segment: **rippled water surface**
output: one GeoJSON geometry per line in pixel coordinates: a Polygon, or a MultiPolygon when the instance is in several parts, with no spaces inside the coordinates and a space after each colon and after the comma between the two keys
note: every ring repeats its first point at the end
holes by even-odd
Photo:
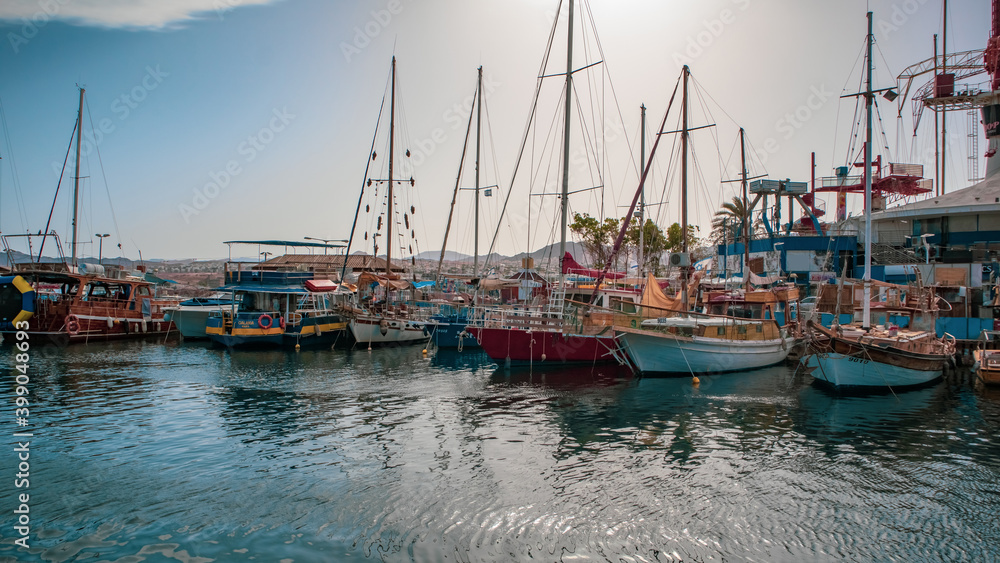
{"type": "MultiPolygon", "coordinates": [[[[419,347],[366,351],[230,352],[199,345],[146,343],[91,344],[33,357],[30,468],[31,550],[13,545],[16,458],[10,446],[0,456],[1,488],[0,561],[210,562],[215,561],[782,561],[983,561],[998,558],[1000,493],[1000,391],[980,390],[962,372],[931,388],[892,395],[838,398],[818,388],[791,366],[692,380],[633,378],[615,368],[500,371],[481,353],[433,351],[424,359],[419,347]]],[[[14,393],[10,383],[0,414],[12,445],[14,393]]],[[[10,348],[0,353],[12,381],[10,348]]]]}

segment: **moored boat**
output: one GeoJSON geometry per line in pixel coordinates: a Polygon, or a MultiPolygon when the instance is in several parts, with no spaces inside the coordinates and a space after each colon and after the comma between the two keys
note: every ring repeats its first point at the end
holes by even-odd
{"type": "Polygon", "coordinates": [[[181,336],[186,339],[204,339],[208,337],[206,332],[207,320],[212,313],[221,313],[224,307],[232,306],[232,298],[202,297],[183,300],[175,306],[164,308],[164,318],[172,322],[181,336]]]}

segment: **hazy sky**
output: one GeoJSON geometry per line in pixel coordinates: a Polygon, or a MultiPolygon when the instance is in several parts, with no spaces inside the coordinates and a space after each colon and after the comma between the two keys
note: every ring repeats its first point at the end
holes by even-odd
{"type": "MultiPolygon", "coordinates": [[[[324,0],[4,0],[0,5],[0,159],[0,229],[6,234],[44,229],[76,116],[79,84],[85,87],[81,254],[98,254],[95,233],[110,233],[103,253],[148,258],[225,257],[224,239],[348,238],[394,53],[398,63],[397,151],[397,177],[414,177],[416,185],[401,187],[409,233],[402,245],[418,250],[439,250],[456,178],[477,66],[484,66],[490,143],[483,147],[481,186],[500,184],[491,198],[482,198],[481,252],[488,248],[511,177],[558,0],[383,0],[344,2],[324,0]]],[[[738,184],[719,184],[738,173],[737,129],[744,126],[755,154],[753,170],[773,178],[810,179],[810,153],[816,151],[818,177],[847,162],[855,102],[838,99],[857,90],[868,9],[875,13],[877,87],[892,86],[899,71],[932,55],[934,33],[942,33],[941,1],[592,0],[576,4],[574,68],[603,58],[604,62],[576,76],[574,122],[574,157],[570,191],[605,186],[572,196],[572,211],[621,215],[637,184],[630,152],[638,153],[639,105],[647,105],[649,132],[658,126],[683,63],[690,65],[705,110],[691,110],[692,127],[712,121],[717,127],[694,133],[699,174],[691,180],[691,223],[707,225],[719,204],[735,195],[738,184]],[[597,120],[609,125],[610,132],[583,134],[597,120]]],[[[555,197],[526,195],[557,190],[560,106],[562,77],[548,79],[518,180],[533,184],[512,196],[498,251],[508,254],[558,241],[555,197]]],[[[911,109],[884,103],[881,112],[890,161],[922,162],[933,177],[932,115],[926,114],[914,138],[911,109]]],[[[948,52],[982,49],[988,39],[990,12],[988,0],[953,0],[948,7],[948,52]]],[[[674,136],[665,136],[647,195],[651,202],[667,201],[650,212],[664,226],[679,219],[676,161],[668,162],[674,136]]],[[[970,117],[962,112],[949,117],[948,189],[968,186],[970,117]]],[[[471,192],[462,191],[448,249],[472,252],[471,192]]],[[[72,155],[53,217],[53,227],[69,243],[72,155]]],[[[565,23],[559,25],[547,73],[566,70],[565,23]]],[[[384,179],[387,145],[379,140],[368,178],[384,179]]],[[[355,248],[370,250],[377,223],[363,219],[355,248]]],[[[377,200],[370,196],[364,205],[377,212],[377,200]]],[[[461,186],[473,186],[469,167],[461,186]]],[[[983,83],[985,74],[966,82],[983,83]]]]}

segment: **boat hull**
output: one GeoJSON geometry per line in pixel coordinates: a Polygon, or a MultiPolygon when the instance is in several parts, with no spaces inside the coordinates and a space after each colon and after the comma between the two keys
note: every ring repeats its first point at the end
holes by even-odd
{"type": "Polygon", "coordinates": [[[173,322],[178,332],[186,339],[207,339],[206,327],[208,318],[213,312],[217,313],[221,311],[221,307],[178,307],[165,310],[165,318],[173,322]]]}
{"type": "Polygon", "coordinates": [[[812,354],[804,359],[806,367],[811,369],[811,376],[821,383],[840,388],[900,388],[926,385],[935,381],[942,377],[946,360],[928,361],[925,366],[908,367],[897,362],[892,363],[834,352],[812,354]]]}
{"type": "Polygon", "coordinates": [[[1000,386],[1000,351],[994,350],[974,350],[975,365],[974,370],[977,376],[984,384],[992,386],[1000,386]]]}
{"type": "Polygon", "coordinates": [[[424,322],[401,319],[388,319],[372,316],[358,316],[351,320],[349,324],[352,335],[359,344],[376,345],[407,344],[414,344],[427,341],[428,337],[424,322]]]}
{"type": "Polygon", "coordinates": [[[618,340],[622,348],[639,371],[645,373],[688,374],[719,373],[756,369],[780,363],[786,359],[792,346],[792,340],[788,338],[761,340],[736,340],[694,336],[689,337],[652,333],[648,331],[619,331],[618,340]]]}
{"type": "Polygon", "coordinates": [[[432,317],[428,327],[432,335],[432,341],[440,348],[454,348],[458,349],[473,348],[481,348],[478,342],[466,328],[469,320],[460,318],[456,320],[451,318],[441,319],[432,317]]]}
{"type": "Polygon", "coordinates": [[[613,336],[564,334],[560,331],[532,330],[505,328],[467,327],[467,331],[473,335],[490,358],[502,365],[515,365],[538,364],[609,363],[618,361],[614,355],[617,345],[613,336]]]}

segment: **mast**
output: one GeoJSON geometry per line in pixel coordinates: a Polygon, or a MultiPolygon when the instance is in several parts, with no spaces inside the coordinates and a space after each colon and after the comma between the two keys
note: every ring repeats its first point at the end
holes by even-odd
{"type": "MultiPolygon", "coordinates": [[[[934,129],[935,133],[934,137],[935,147],[935,196],[941,196],[941,185],[939,141],[939,113],[938,108],[934,107],[934,129]]],[[[934,63],[935,67],[934,72],[935,80],[937,80],[938,72],[938,35],[934,33],[934,63]]],[[[934,97],[937,97],[936,84],[935,86],[934,97]]]]}
{"type": "MultiPolygon", "coordinates": [[[[947,142],[946,123],[947,111],[941,111],[941,159],[940,163],[941,173],[940,181],[941,187],[941,195],[946,194],[946,150],[947,142]]],[[[942,59],[942,75],[947,74],[947,57],[946,53],[947,49],[947,0],[943,0],[942,59]]]]}
{"type": "MultiPolygon", "coordinates": [[[[690,72],[688,66],[684,65],[682,72],[683,78],[682,101],[682,129],[681,133],[682,149],[682,162],[681,166],[682,184],[681,194],[682,218],[681,226],[682,248],[682,254],[687,255],[688,250],[687,239],[687,165],[688,143],[688,80],[690,72]]],[[[689,309],[688,284],[689,268],[682,265],[682,305],[685,311],[689,309]]]]}
{"type": "Polygon", "coordinates": [[[744,128],[740,127],[741,156],[742,194],[744,209],[743,226],[744,250],[743,280],[745,289],[749,289],[749,273],[750,261],[749,254],[750,232],[749,226],[750,218],[748,199],[748,191],[745,143],[745,133],[744,128]]]}
{"type": "Polygon", "coordinates": [[[475,224],[474,247],[474,261],[473,276],[478,277],[479,236],[480,176],[480,146],[481,136],[482,84],[482,65],[478,69],[478,77],[476,98],[477,108],[477,125],[476,148],[475,177],[475,224]]]}
{"type": "Polygon", "coordinates": [[[569,0],[568,11],[568,40],[567,57],[564,136],[563,159],[563,172],[561,196],[561,230],[559,262],[560,266],[560,286],[564,289],[565,277],[563,266],[566,250],[568,215],[568,186],[571,111],[572,79],[573,30],[574,12],[574,5],[573,0],[569,0]]]}
{"type": "Polygon", "coordinates": [[[865,258],[863,282],[863,328],[867,331],[870,327],[871,270],[871,238],[872,172],[871,168],[872,138],[872,106],[873,102],[872,81],[872,46],[873,42],[872,21],[872,12],[868,12],[867,63],[866,90],[865,94],[866,106],[866,132],[864,173],[865,177],[865,258]]]}
{"type": "MultiPolygon", "coordinates": [[[[471,132],[472,116],[470,111],[465,135],[462,147],[462,152],[451,203],[448,219],[440,253],[438,266],[434,281],[440,283],[442,265],[445,254],[456,201],[460,189],[460,185],[464,163],[468,146],[468,139],[471,132]]],[[[481,84],[481,66],[480,68],[480,77],[477,83],[477,94],[481,84]]],[[[476,253],[478,257],[478,245],[476,253]]],[[[478,235],[478,224],[477,226],[477,237],[478,235]]],[[[478,211],[477,213],[477,223],[478,221],[478,211]]]]}
{"type": "MultiPolygon", "coordinates": [[[[644,183],[645,177],[640,179],[639,235],[638,264],[638,278],[643,279],[645,274],[644,267],[644,238],[645,210],[644,183]]],[[[646,117],[646,109],[643,103],[640,107],[641,111],[640,153],[640,163],[645,163],[645,139],[646,117]]]]}
{"type": "Polygon", "coordinates": [[[388,199],[387,209],[386,270],[386,276],[391,278],[391,260],[392,238],[392,225],[394,220],[393,205],[393,186],[394,134],[395,83],[396,59],[393,55],[391,67],[391,91],[390,114],[390,130],[389,149],[388,172],[388,191],[387,195],[388,199]]]}
{"type": "Polygon", "coordinates": [[[82,122],[82,115],[85,89],[81,87],[80,91],[78,117],[77,123],[76,156],[73,205],[72,228],[71,257],[71,264],[75,267],[77,263],[78,223],[79,191],[81,148],[82,122]]]}

